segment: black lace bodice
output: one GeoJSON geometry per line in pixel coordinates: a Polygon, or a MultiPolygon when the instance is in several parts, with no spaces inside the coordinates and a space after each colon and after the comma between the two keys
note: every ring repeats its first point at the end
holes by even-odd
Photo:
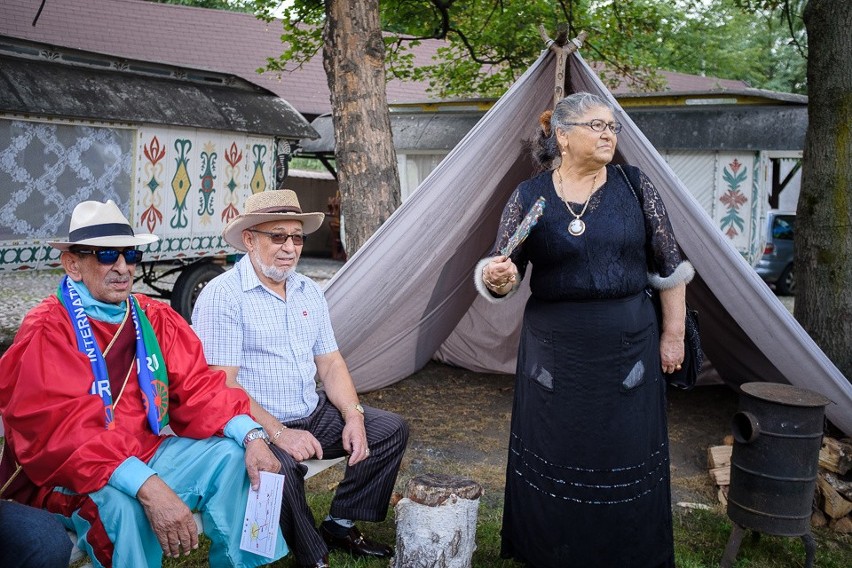
{"type": "MultiPolygon", "coordinates": [[[[523,276],[529,262],[533,265],[530,283],[533,296],[545,300],[570,300],[619,298],[638,293],[648,285],[647,272],[656,273],[663,277],[669,276],[682,260],[663,202],[650,180],[637,167],[623,166],[642,200],[642,205],[617,167],[607,165],[607,182],[594,193],[582,218],[586,225],[585,233],[573,237],[566,228],[573,217],[557,194],[552,181],[552,171],[547,171],[520,184],[513,193],[504,209],[493,254],[503,247],[539,196],[545,197],[547,204],[543,214],[525,242],[510,255],[523,276]]],[[[571,203],[575,212],[582,210],[582,204],[571,203]]]]}

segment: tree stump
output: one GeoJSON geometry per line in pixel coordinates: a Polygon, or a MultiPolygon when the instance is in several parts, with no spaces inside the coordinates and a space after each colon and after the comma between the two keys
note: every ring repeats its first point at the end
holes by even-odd
{"type": "Polygon", "coordinates": [[[470,568],[472,555],[476,548],[475,539],[479,498],[483,492],[482,487],[474,481],[461,477],[437,474],[427,474],[412,478],[407,485],[405,496],[395,505],[396,521],[396,552],[393,562],[393,568],[470,568]]]}

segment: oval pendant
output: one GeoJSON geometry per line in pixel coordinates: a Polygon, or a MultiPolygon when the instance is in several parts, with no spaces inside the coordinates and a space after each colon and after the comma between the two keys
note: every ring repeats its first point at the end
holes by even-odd
{"type": "Polygon", "coordinates": [[[575,236],[579,236],[583,234],[586,227],[584,222],[580,218],[576,218],[570,222],[568,226],[568,231],[571,235],[575,236]]]}

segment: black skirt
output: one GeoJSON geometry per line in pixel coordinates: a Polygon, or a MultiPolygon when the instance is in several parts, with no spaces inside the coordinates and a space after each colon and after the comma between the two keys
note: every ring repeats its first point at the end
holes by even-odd
{"type": "Polygon", "coordinates": [[[544,302],[531,298],[527,304],[519,350],[508,459],[502,537],[502,556],[523,561],[537,568],[605,567],[647,568],[674,567],[665,387],[660,367],[658,323],[650,300],[644,292],[626,299],[575,302],[544,302]]]}

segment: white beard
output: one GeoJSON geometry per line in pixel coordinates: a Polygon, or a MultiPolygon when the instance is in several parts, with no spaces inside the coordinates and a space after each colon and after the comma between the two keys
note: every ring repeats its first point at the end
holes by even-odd
{"type": "Polygon", "coordinates": [[[285,281],[289,275],[295,268],[288,269],[278,268],[274,266],[263,263],[257,250],[250,253],[252,259],[259,268],[263,275],[277,283],[281,283],[285,281]]]}

